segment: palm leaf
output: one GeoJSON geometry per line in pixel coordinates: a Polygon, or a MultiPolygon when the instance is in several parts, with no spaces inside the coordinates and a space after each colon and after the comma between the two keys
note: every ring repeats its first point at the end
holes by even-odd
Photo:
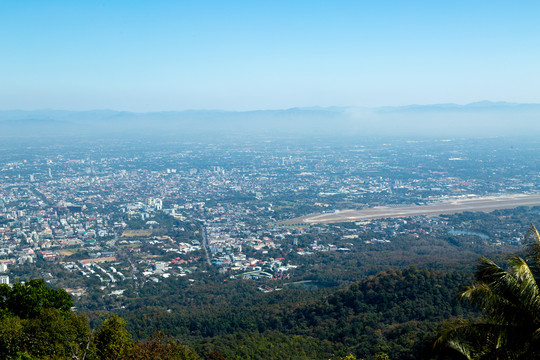
{"type": "Polygon", "coordinates": [[[507,270],[502,268],[487,258],[481,258],[476,273],[476,281],[473,285],[468,287],[459,295],[460,299],[473,305],[483,312],[482,320],[473,323],[461,322],[455,322],[445,329],[435,343],[436,348],[450,349],[465,359],[487,360],[494,359],[533,359],[540,358],[540,289],[538,285],[540,278],[540,235],[537,229],[531,224],[525,239],[528,246],[525,258],[514,255],[509,257],[507,270]]]}

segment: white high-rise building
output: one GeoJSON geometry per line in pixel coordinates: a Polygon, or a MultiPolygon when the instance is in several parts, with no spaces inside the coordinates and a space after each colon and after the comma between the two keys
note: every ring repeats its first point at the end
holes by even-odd
{"type": "Polygon", "coordinates": [[[158,198],[154,199],[154,204],[155,210],[162,210],[163,207],[162,200],[158,198]]]}
{"type": "Polygon", "coordinates": [[[9,285],[9,276],[7,275],[0,275],[0,284],[5,284],[9,285]]]}

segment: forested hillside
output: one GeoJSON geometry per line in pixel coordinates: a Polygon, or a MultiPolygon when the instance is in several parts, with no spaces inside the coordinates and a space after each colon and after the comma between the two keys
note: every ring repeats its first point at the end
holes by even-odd
{"type": "Polygon", "coordinates": [[[184,299],[184,305],[162,306],[173,298],[156,297],[154,307],[136,305],[120,314],[127,320],[132,333],[145,335],[160,330],[194,346],[202,355],[216,350],[231,358],[260,358],[260,349],[273,349],[266,356],[270,358],[281,359],[297,357],[327,359],[333,354],[345,354],[352,353],[359,357],[371,358],[375,353],[384,352],[396,359],[411,359],[420,357],[426,344],[434,338],[436,329],[442,321],[454,317],[472,314],[468,308],[464,309],[455,298],[464,285],[470,283],[473,274],[419,269],[412,267],[403,270],[383,272],[336,291],[307,291],[299,289],[285,289],[268,294],[253,292],[254,284],[244,283],[225,286],[219,290],[208,287],[206,294],[193,294],[187,284],[179,298],[184,299]]]}
{"type": "MultiPolygon", "coordinates": [[[[173,299],[155,297],[155,306],[142,306],[143,301],[120,313],[126,320],[116,316],[91,314],[92,323],[83,315],[76,315],[68,310],[73,302],[65,291],[48,288],[43,280],[33,280],[25,284],[16,284],[11,288],[1,285],[0,355],[6,359],[42,359],[46,358],[71,359],[186,359],[223,357],[231,359],[328,359],[352,354],[359,358],[372,359],[376,354],[385,353],[394,359],[411,359],[425,357],[424,351],[431,343],[441,322],[452,317],[471,315],[455,299],[463,284],[470,283],[471,276],[466,273],[411,269],[383,272],[336,291],[309,291],[293,288],[266,294],[250,291],[250,283],[237,283],[224,293],[209,287],[206,295],[199,292],[199,298],[186,298],[186,305],[177,305],[165,310],[162,305],[173,299]]],[[[189,284],[177,291],[190,296],[189,284]]]]}
{"type": "Polygon", "coordinates": [[[328,340],[341,345],[361,357],[380,352],[385,352],[395,359],[407,359],[418,358],[439,322],[456,316],[469,315],[455,298],[463,285],[470,282],[470,276],[459,273],[446,273],[429,270],[418,270],[414,267],[399,271],[390,271],[381,273],[364,281],[359,282],[318,301],[312,305],[297,309],[289,320],[289,327],[292,331],[328,340]]]}

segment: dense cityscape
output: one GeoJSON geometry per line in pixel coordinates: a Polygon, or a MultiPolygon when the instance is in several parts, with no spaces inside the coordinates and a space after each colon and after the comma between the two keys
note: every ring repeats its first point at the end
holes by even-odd
{"type": "MultiPolygon", "coordinates": [[[[442,198],[486,195],[536,193],[539,189],[538,159],[530,155],[537,151],[538,141],[519,142],[506,139],[462,140],[457,139],[338,142],[327,139],[312,142],[258,139],[252,142],[238,143],[223,140],[194,142],[171,141],[158,144],[133,140],[46,144],[13,142],[9,151],[2,151],[0,167],[0,257],[3,283],[28,280],[17,268],[30,269],[38,263],[54,265],[73,274],[66,279],[57,278],[48,271],[42,274],[50,284],[59,281],[76,297],[96,288],[111,296],[120,296],[129,284],[155,283],[171,277],[184,277],[194,282],[211,268],[232,279],[282,279],[291,282],[304,280],[296,269],[310,266],[306,258],[317,252],[362,252],[365,246],[383,246],[399,236],[449,233],[474,235],[493,244],[519,244],[523,229],[491,228],[479,232],[456,227],[445,218],[421,216],[410,219],[385,219],[344,224],[288,226],[284,221],[301,215],[386,205],[428,204],[442,198]]],[[[277,286],[261,285],[260,291],[273,291],[277,286]]]]}

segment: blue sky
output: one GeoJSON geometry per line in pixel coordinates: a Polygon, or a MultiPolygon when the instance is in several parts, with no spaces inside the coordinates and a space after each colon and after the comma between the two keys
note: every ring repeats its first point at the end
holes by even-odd
{"type": "Polygon", "coordinates": [[[0,1],[0,109],[110,109],[136,111],[199,109],[249,110],[286,108],[300,106],[368,106],[471,102],[483,100],[540,103],[540,1],[321,1],[281,0],[225,1],[87,1],[0,1]]]}

